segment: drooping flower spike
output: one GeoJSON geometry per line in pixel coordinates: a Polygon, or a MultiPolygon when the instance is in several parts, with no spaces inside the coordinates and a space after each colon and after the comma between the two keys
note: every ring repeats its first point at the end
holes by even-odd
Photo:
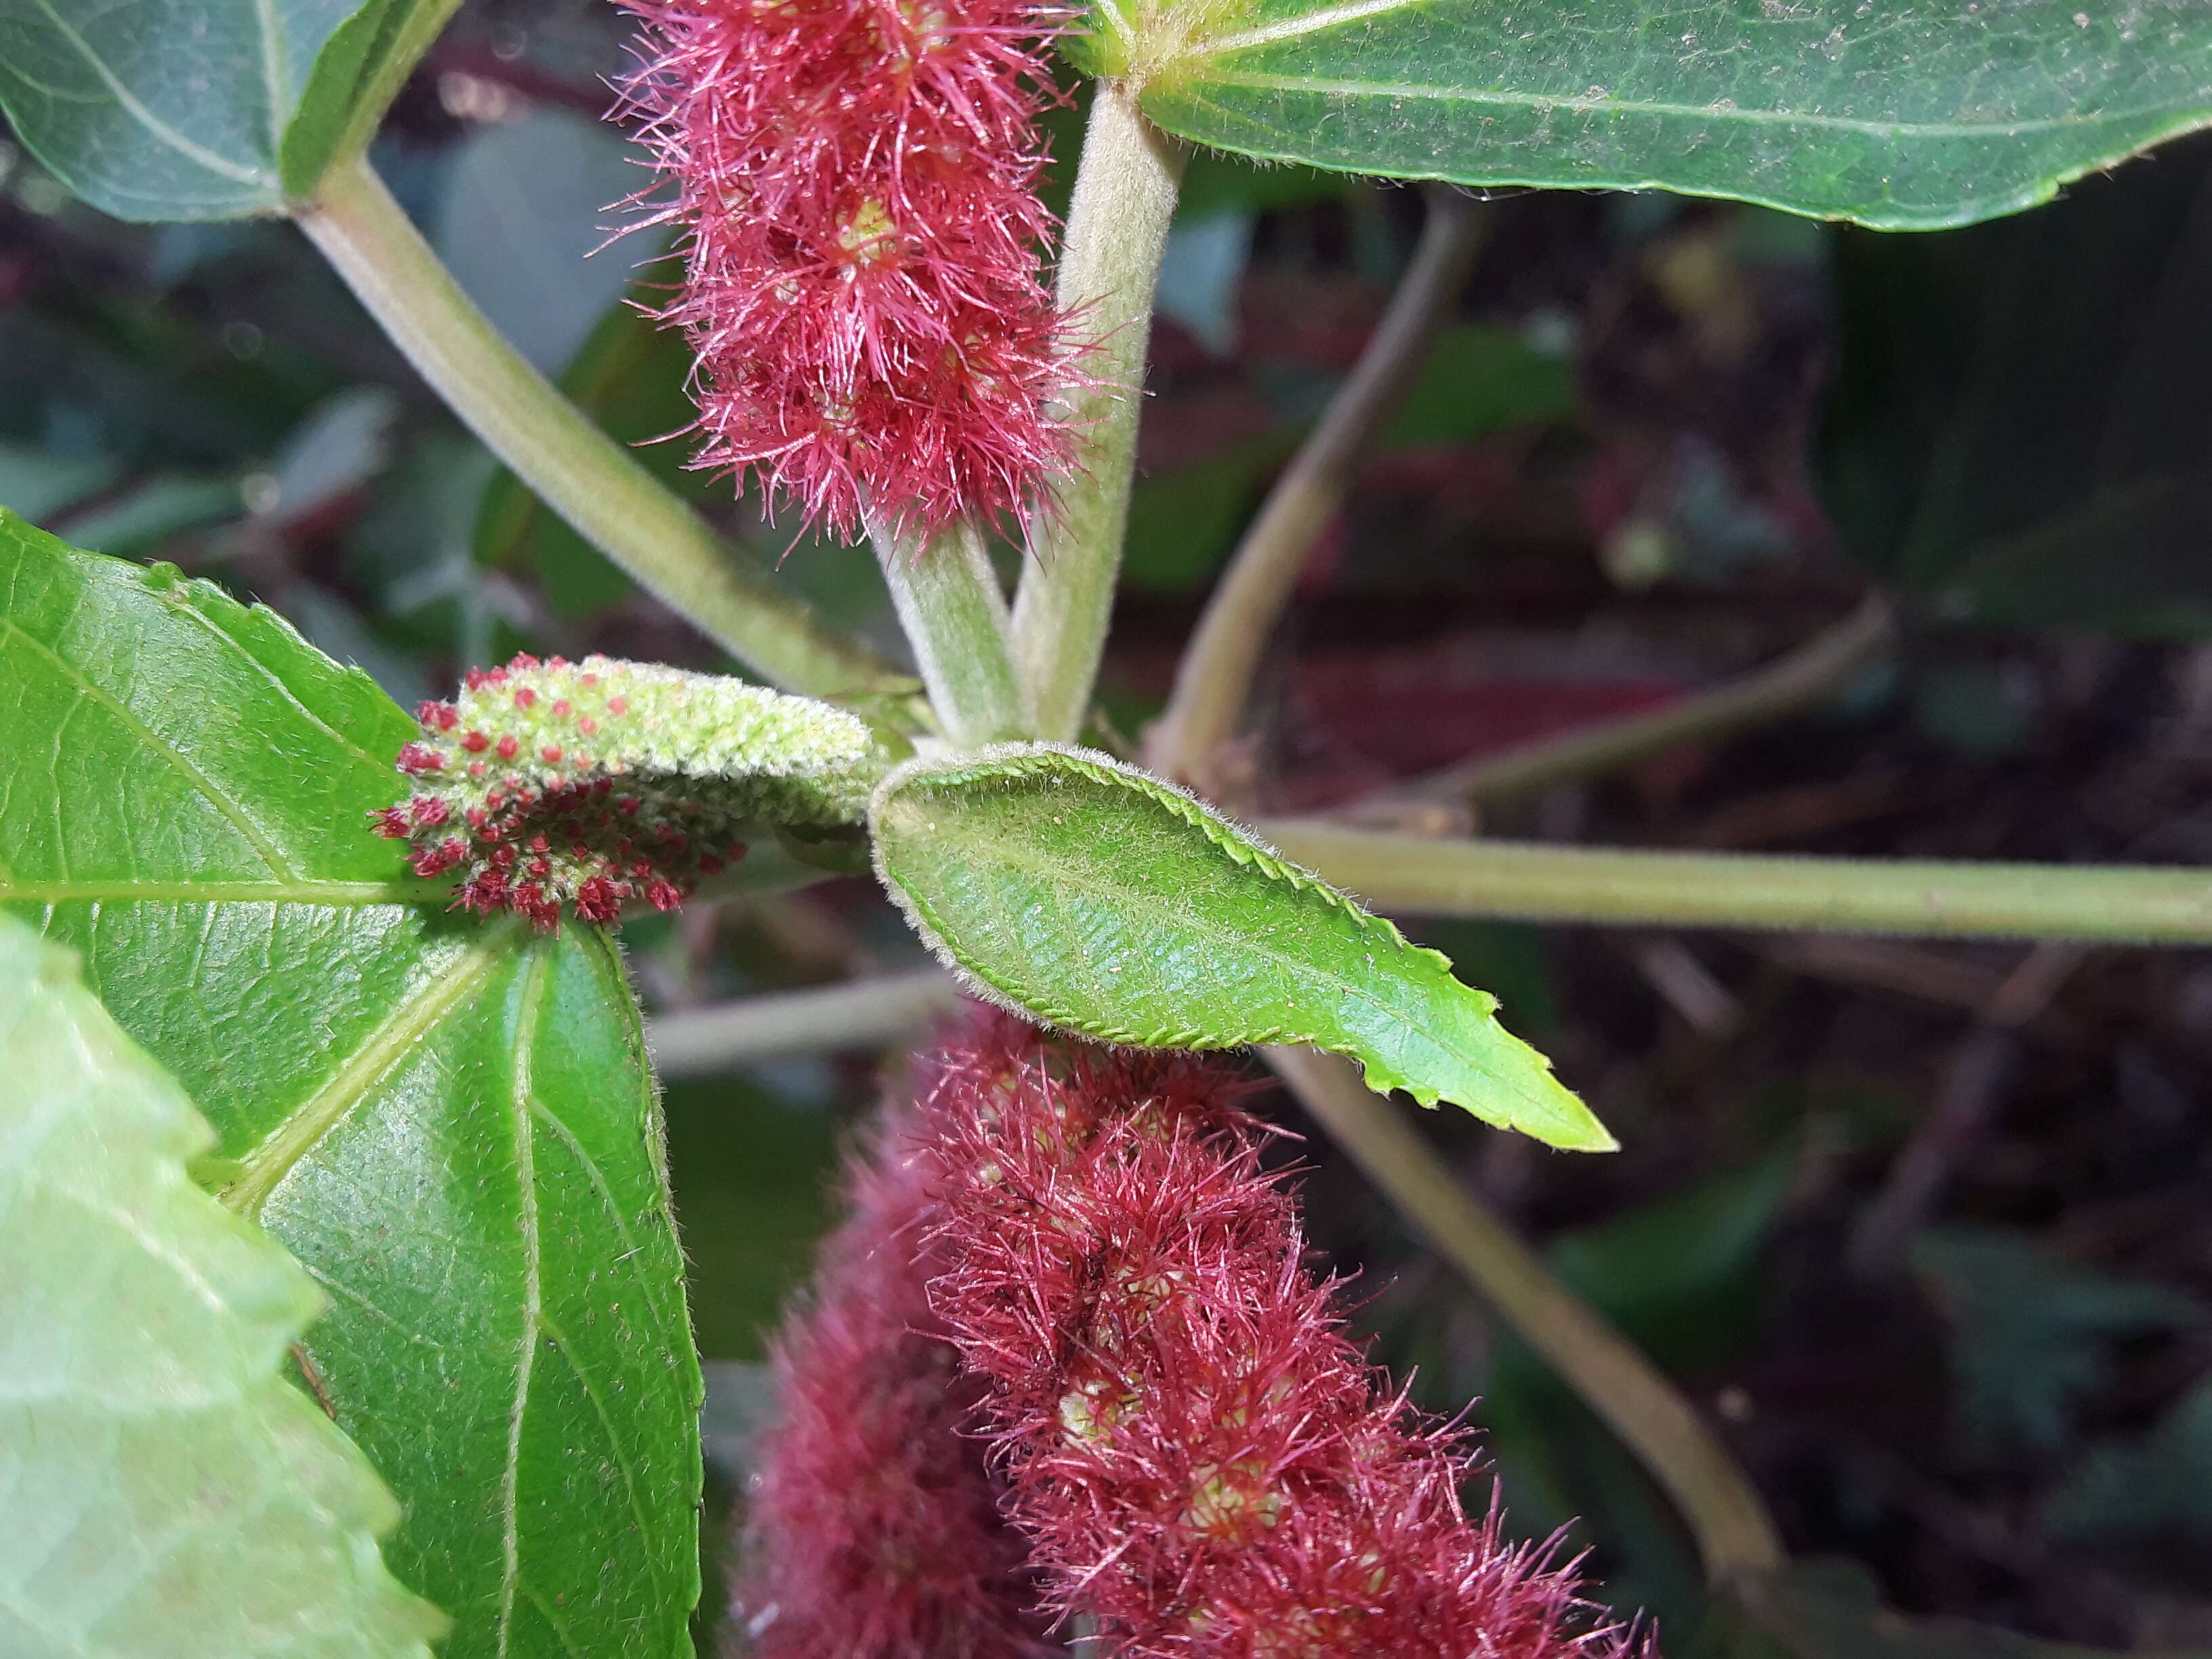
{"type": "Polygon", "coordinates": [[[410,797],[377,815],[379,834],[410,842],[409,864],[422,877],[457,873],[456,903],[485,914],[508,910],[550,928],[566,908],[586,921],[611,921],[633,897],[665,910],[675,908],[708,876],[744,855],[743,835],[765,823],[826,826],[856,822],[886,759],[866,724],[841,709],[732,680],[594,656],[575,664],[520,654],[504,667],[471,671],[457,701],[424,702],[417,712],[422,735],[402,747],[395,764],[414,784],[410,797]]]}
{"type": "MultiPolygon", "coordinates": [[[[1291,1192],[1259,1164],[1266,1130],[1241,1105],[1250,1086],[1217,1059],[1108,1048],[1046,1036],[997,1010],[977,1010],[925,1065],[916,1107],[894,1109],[855,1188],[862,1203],[911,1204],[905,1160],[919,1159],[933,1204],[926,1229],[856,1217],[850,1231],[928,1279],[927,1328],[957,1348],[1005,1483],[1004,1514],[1024,1534],[1047,1610],[1085,1618],[1116,1659],[1628,1659],[1646,1650],[1582,1601],[1571,1569],[1503,1538],[1498,1510],[1470,1519],[1458,1495],[1472,1468],[1464,1437],[1419,1415],[1366,1364],[1344,1331],[1334,1288],[1310,1273],[1291,1192]]],[[[792,1561],[850,1536],[873,1495],[911,1504],[916,1489],[905,1480],[848,1492],[835,1510],[840,1530],[783,1501],[756,1540],[792,1561]]],[[[823,1408],[845,1395],[844,1383],[807,1371],[786,1377],[787,1409],[835,1445],[823,1408]]],[[[806,1319],[818,1329],[852,1276],[833,1265],[806,1319]]]]}
{"type": "Polygon", "coordinates": [[[1035,0],[625,0],[645,24],[639,69],[624,90],[674,196],[656,217],[684,228],[688,277],[661,316],[686,328],[698,354],[699,465],[758,477],[773,505],[793,501],[809,524],[850,541],[866,529],[926,538],[960,518],[1027,517],[1042,481],[1068,466],[1073,441],[1048,408],[1070,381],[1070,355],[1040,270],[1050,221],[1036,192],[1044,153],[1036,118],[1054,92],[1037,45],[1063,15],[1035,0]]]}

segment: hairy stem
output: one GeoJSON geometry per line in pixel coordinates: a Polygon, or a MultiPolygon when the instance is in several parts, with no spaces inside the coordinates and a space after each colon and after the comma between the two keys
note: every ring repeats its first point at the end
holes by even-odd
{"type": "Polygon", "coordinates": [[[1073,398],[1066,416],[1079,433],[1076,471],[1063,482],[1038,527],[1034,557],[1024,568],[1013,612],[1014,651],[1038,737],[1072,741],[1084,723],[1109,623],[1125,532],[1154,292],[1184,160],[1181,148],[1144,121],[1129,91],[1119,81],[1097,81],[1057,269],[1059,307],[1097,346],[1080,364],[1091,384],[1073,398]]]}
{"type": "Polygon", "coordinates": [[[1147,739],[1148,758],[1156,771],[1205,787],[1210,756],[1237,732],[1260,657],[1315,543],[1344,504],[1362,455],[1403,399],[1462,287],[1480,248],[1484,222],[1480,204],[1454,192],[1431,194],[1428,220],[1412,264],[1351,375],[1272,490],[1216,587],[1182,657],[1170,702],[1147,739]]]}
{"type": "Polygon", "coordinates": [[[2057,938],[2149,944],[2212,944],[2212,871],[2185,867],[1906,861],[1568,847],[1482,840],[1439,841],[1298,820],[1261,824],[1259,830],[1286,855],[1385,911],[1565,922],[1774,929],[1960,937],[2057,938]]]}
{"type": "Polygon", "coordinates": [[[756,997],[714,1006],[664,1014],[648,1022],[646,1030],[657,1074],[664,1079],[725,1073],[775,1056],[885,1047],[909,1040],[962,1005],[959,991],[951,978],[939,969],[933,968],[909,973],[861,979],[822,988],[756,997]]]}
{"type": "Polygon", "coordinates": [[[980,531],[963,520],[919,548],[877,532],[872,537],[896,612],[916,658],[941,732],[963,748],[1025,736],[1028,729],[1012,655],[1008,608],[980,531]]]}
{"type": "Polygon", "coordinates": [[[1696,1537],[1709,1581],[1721,1584],[1774,1569],[1784,1560],[1781,1540],[1757,1490],[1723,1444],[1674,1386],[1614,1327],[1559,1283],[1510,1229],[1459,1182],[1395,1103],[1369,1091],[1350,1063],[1310,1049],[1277,1047],[1264,1055],[1310,1114],[1397,1207],[1620,1436],[1674,1502],[1696,1537]]]}
{"type": "Polygon", "coordinates": [[[1673,747],[1710,739],[1784,718],[1818,702],[1894,641],[1896,631],[1891,607],[1875,595],[1840,621],[1772,662],[1735,681],[1649,713],[1599,723],[1485,757],[1391,787],[1358,803],[1361,811],[1395,803],[1460,801],[1480,805],[1529,793],[1558,783],[1612,770],[1673,747]]]}
{"type": "Polygon", "coordinates": [[[823,696],[902,689],[912,683],[865,646],[830,631],[806,606],[747,565],[691,509],[655,479],[628,451],[599,429],[504,341],[456,283],[362,157],[332,166],[313,199],[296,210],[299,223],[427,381],[498,457],[577,532],[745,665],[777,686],[823,696]]]}

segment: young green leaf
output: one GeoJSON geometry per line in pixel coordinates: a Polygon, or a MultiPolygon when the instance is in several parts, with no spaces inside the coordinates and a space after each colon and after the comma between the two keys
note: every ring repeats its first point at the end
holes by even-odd
{"type": "Polygon", "coordinates": [[[288,1351],[325,1302],[307,1273],[262,1232],[191,1185],[185,1162],[215,1137],[176,1085],[129,1042],[78,980],[76,956],[0,915],[0,1649],[15,1659],[155,1653],[178,1659],[424,1659],[444,1620],[389,1576],[375,1544],[398,1520],[398,1507],[357,1449],[283,1373],[288,1351]]]}
{"type": "Polygon", "coordinates": [[[122,0],[87,15],[39,0],[0,0],[0,106],[24,143],[73,191],[105,212],[131,221],[224,219],[275,212],[310,191],[331,162],[365,144],[390,100],[453,9],[454,0],[370,0],[355,8],[340,0],[122,0]]]}
{"type": "Polygon", "coordinates": [[[1739,199],[1887,228],[1930,228],[1995,217],[2049,198],[2061,185],[2212,120],[2212,9],[2183,0],[2125,8],[2081,8],[2075,0],[2011,0],[2002,6],[1870,6],[1854,0],[1755,5],[1725,0],[1660,7],[1644,0],[1597,0],[1573,10],[1500,0],[1097,0],[1079,55],[1095,72],[1130,76],[1145,114],[1168,131],[1221,149],[1356,172],[1470,184],[1662,189],[1739,199]]]}
{"type": "Polygon", "coordinates": [[[332,1297],[304,1342],[341,1425],[366,1451],[406,1510],[386,1550],[396,1572],[453,1615],[444,1659],[609,1652],[659,1659],[688,1652],[687,1617],[697,1595],[698,1380],[665,1186],[659,1123],[633,1000],[612,945],[594,929],[543,935],[447,916],[445,894],[410,878],[367,825],[392,797],[392,757],[416,726],[363,676],[329,662],[269,611],[241,606],[210,585],[78,552],[0,512],[0,904],[74,947],[115,1020],[204,1105],[219,1139],[204,1175],[289,1249],[332,1297]]]}
{"type": "Polygon", "coordinates": [[[1447,1098],[1488,1121],[1569,1149],[1607,1150],[1615,1143],[1584,1105],[1553,1076],[1547,1060],[1496,1023],[1494,998],[1456,981],[1442,954],[1409,944],[1394,926],[1270,851],[1191,798],[1099,753],[1048,745],[1003,745],[957,758],[912,761],[886,777],[870,809],[879,877],[923,936],[980,994],[1055,1026],[1114,1042],[1195,1048],[1303,1042],[1357,1058],[1376,1091],[1403,1088],[1425,1105],[1447,1098]]]}

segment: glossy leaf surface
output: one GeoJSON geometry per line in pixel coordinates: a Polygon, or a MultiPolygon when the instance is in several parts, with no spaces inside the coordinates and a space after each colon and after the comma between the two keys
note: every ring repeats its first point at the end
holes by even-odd
{"type": "Polygon", "coordinates": [[[398,1573],[454,1617],[445,1654],[683,1653],[696,1580],[697,1380],[666,1196],[658,1117],[623,969],[604,935],[574,931],[537,939],[447,916],[442,894],[391,879],[397,854],[365,828],[397,781],[389,759],[415,726],[362,674],[337,668],[268,611],[244,608],[207,585],[79,553],[0,514],[0,899],[82,954],[88,980],[123,1026],[206,1106],[220,1140],[202,1176],[294,1252],[333,1300],[306,1345],[338,1417],[407,1506],[386,1553],[398,1573]]]}
{"type": "Polygon", "coordinates": [[[2073,0],[2010,0],[1971,7],[1944,1],[1711,0],[1683,7],[1615,0],[1573,6],[1515,0],[1098,0],[1080,54],[1093,69],[1134,76],[1145,112],[1169,132],[1250,155],[1391,176],[1451,179],[1464,184],[1662,189],[1739,199],[1891,228],[1932,228],[1990,218],[2046,199],[2059,185],[2212,119],[2212,11],[2196,0],[2157,0],[2085,10],[2073,0]]]}
{"type": "Polygon", "coordinates": [[[398,1521],[398,1507],[361,1454],[279,1370],[324,1301],[310,1279],[266,1235],[216,1203],[188,1179],[185,1162],[214,1139],[190,1100],[125,1036],[78,980],[76,959],[20,922],[0,915],[0,1072],[9,1082],[0,1111],[0,1650],[18,1659],[155,1653],[181,1659],[421,1659],[444,1621],[385,1571],[375,1541],[398,1521]]]}
{"type": "Polygon", "coordinates": [[[336,155],[366,143],[386,106],[453,9],[453,0],[110,0],[76,8],[46,0],[0,0],[0,105],[21,137],[57,176],[88,203],[119,218],[139,221],[224,219],[280,210],[287,199],[306,193],[336,155]]]}
{"type": "Polygon", "coordinates": [[[871,808],[880,877],[935,949],[986,994],[1056,1026],[1111,1042],[1211,1049],[1265,1042],[1308,1043],[1359,1059],[1372,1088],[1403,1088],[1426,1105],[1447,1098],[1486,1120],[1570,1149],[1608,1149],[1613,1140],[1539,1054],[1497,1024],[1495,999],[1455,981],[1443,955],[1408,943],[1395,927],[1265,848],[1191,799],[1099,753],[1036,745],[1009,745],[955,759],[911,763],[887,778],[871,808]]]}

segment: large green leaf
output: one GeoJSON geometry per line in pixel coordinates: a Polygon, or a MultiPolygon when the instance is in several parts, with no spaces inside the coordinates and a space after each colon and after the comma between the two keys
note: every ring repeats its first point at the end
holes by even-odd
{"type": "Polygon", "coordinates": [[[590,931],[539,937],[453,920],[426,888],[390,881],[395,852],[364,828],[395,791],[389,758],[415,726],[364,678],[319,657],[269,611],[244,608],[207,585],[79,553],[0,514],[0,898],[76,947],[115,1018],[201,1102],[220,1137],[205,1176],[291,1249],[333,1299],[306,1345],[338,1417],[404,1500],[408,1516],[387,1550],[397,1571],[455,1618],[446,1654],[681,1653],[696,1587],[697,1379],[667,1205],[659,1126],[632,1000],[611,943],[590,931]]]}
{"type": "Polygon", "coordinates": [[[451,13],[456,0],[108,0],[70,7],[52,0],[0,0],[0,105],[24,143],[82,198],[119,218],[141,221],[222,219],[276,211],[309,190],[331,160],[365,142],[407,72],[451,13]]]}
{"type": "Polygon", "coordinates": [[[1447,1098],[1486,1119],[1568,1149],[1608,1150],[1614,1143],[1584,1105],[1554,1078],[1545,1058],[1498,1024],[1495,999],[1453,979],[1449,962],[1306,872],[1285,863],[1194,800],[1099,753],[1046,745],[1005,745],[954,758],[911,762],[886,778],[870,809],[879,876],[927,939],[981,992],[1054,1025],[1110,1042],[1209,1049],[1255,1043],[1305,1043],[1356,1057],[1378,1091],[1401,1086],[1426,1105],[1447,1098]]]}
{"type": "Polygon", "coordinates": [[[1472,184],[1656,188],[1735,198],[1890,228],[1923,228],[1990,218],[2047,198],[2061,184],[2212,119],[2212,9],[2197,0],[2154,0],[2085,9],[2074,0],[1719,0],[1668,7],[1641,0],[1096,0],[1085,66],[1133,77],[1146,115],[1170,132],[1223,149],[1358,172],[1472,184]]]}
{"type": "Polygon", "coordinates": [[[0,921],[0,1650],[16,1659],[161,1654],[167,1659],[421,1659],[443,1620],[386,1572],[375,1543],[398,1519],[398,1506],[360,1454],[278,1369],[324,1299],[284,1251],[191,1184],[185,1163],[214,1136],[173,1083],[133,1047],[78,981],[76,959],[11,918],[0,921]]]}

